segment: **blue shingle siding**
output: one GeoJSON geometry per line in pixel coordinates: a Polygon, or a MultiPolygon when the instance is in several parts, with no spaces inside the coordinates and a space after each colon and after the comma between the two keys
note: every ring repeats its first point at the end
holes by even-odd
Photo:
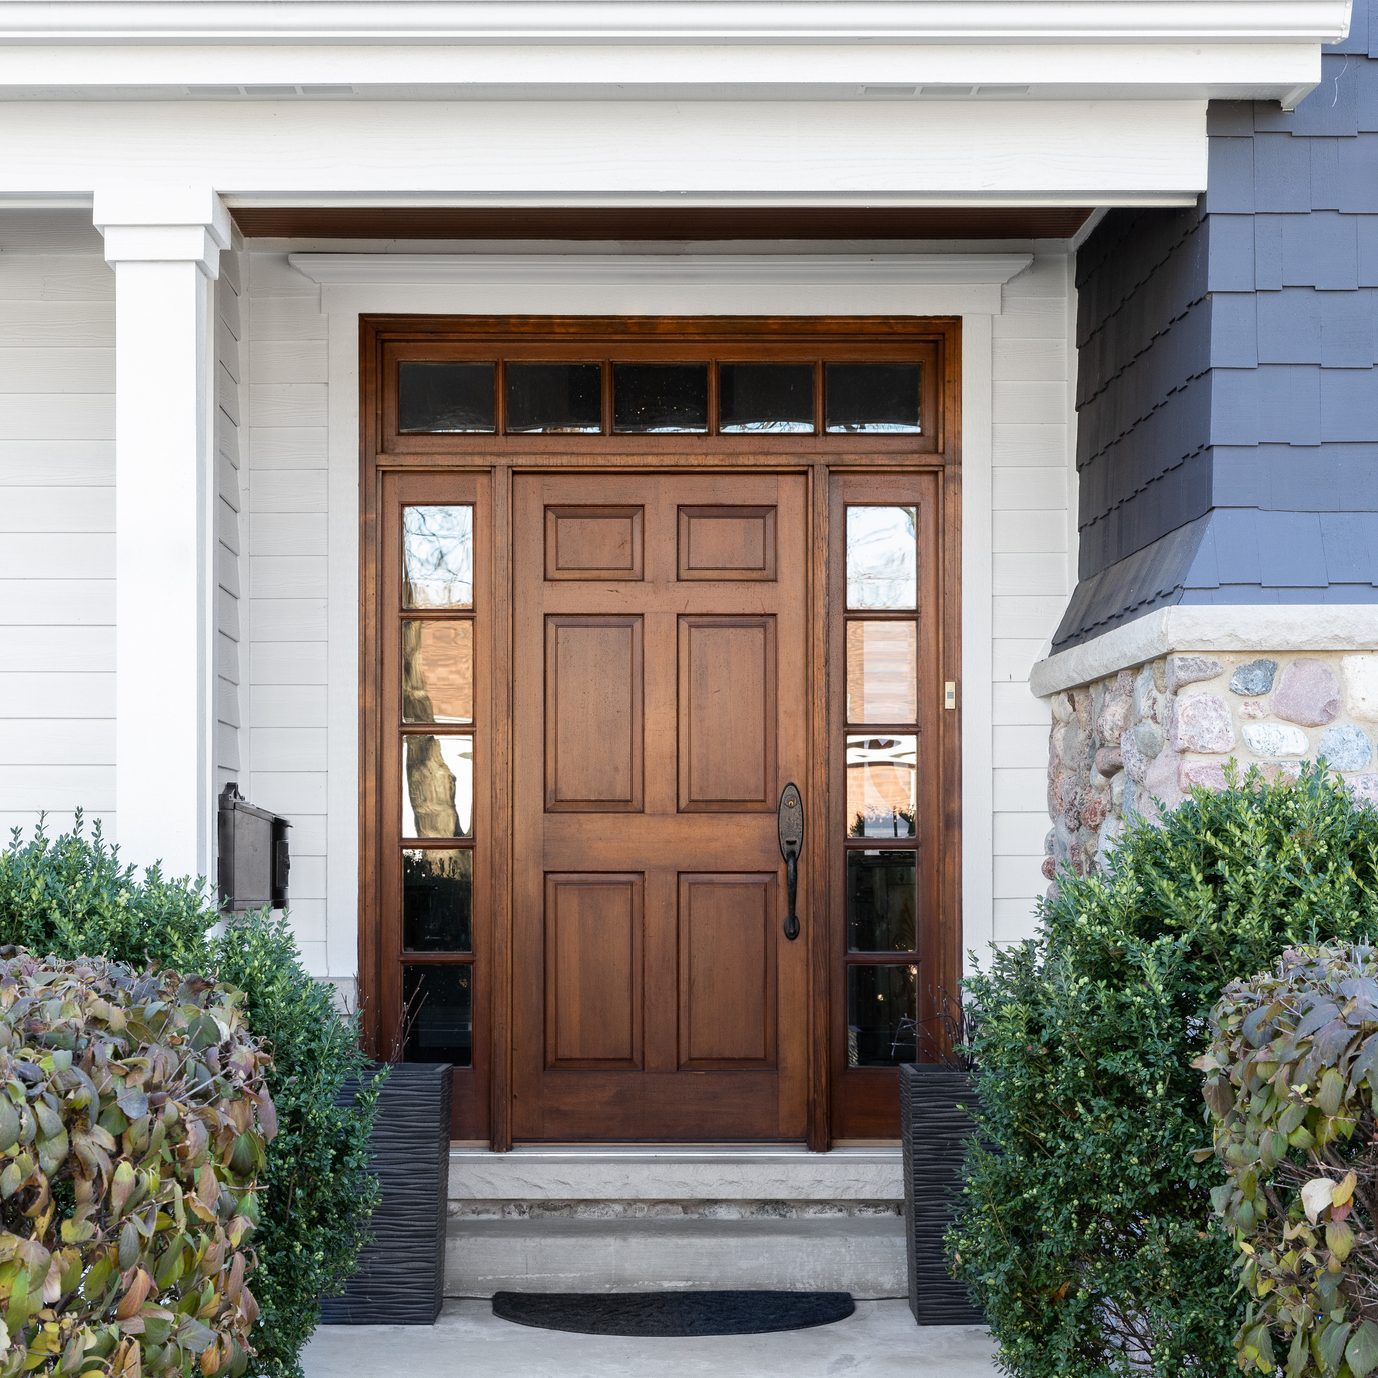
{"type": "Polygon", "coordinates": [[[1079,583],[1054,641],[1055,650],[1074,645],[1155,608],[1173,604],[1378,602],[1378,18],[1378,0],[1357,0],[1350,36],[1323,55],[1322,83],[1293,113],[1269,103],[1216,103],[1210,107],[1208,188],[1197,206],[1178,210],[1117,210],[1107,215],[1077,256],[1079,583]]]}

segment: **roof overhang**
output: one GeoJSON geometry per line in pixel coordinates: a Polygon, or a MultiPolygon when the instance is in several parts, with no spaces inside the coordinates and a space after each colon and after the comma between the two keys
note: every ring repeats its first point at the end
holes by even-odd
{"type": "Polygon", "coordinates": [[[1347,34],[1351,0],[0,0],[0,99],[129,99],[572,98],[965,100],[1272,99],[1291,105],[1320,79],[1320,47],[1347,34]]]}

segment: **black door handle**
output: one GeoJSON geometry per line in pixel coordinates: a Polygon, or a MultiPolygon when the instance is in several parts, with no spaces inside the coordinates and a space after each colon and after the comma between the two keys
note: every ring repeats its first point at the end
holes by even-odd
{"type": "Polygon", "coordinates": [[[783,788],[778,809],[778,832],[780,848],[786,866],[787,912],[784,924],[784,932],[787,939],[793,941],[800,935],[800,924],[797,914],[798,861],[802,851],[804,836],[804,812],[800,793],[795,783],[791,782],[783,788]]]}

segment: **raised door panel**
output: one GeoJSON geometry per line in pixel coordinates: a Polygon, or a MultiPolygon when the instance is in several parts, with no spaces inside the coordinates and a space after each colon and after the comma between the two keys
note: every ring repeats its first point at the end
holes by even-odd
{"type": "Polygon", "coordinates": [[[775,809],[777,738],[776,661],[776,624],[773,615],[753,616],[682,616],[679,620],[679,804],[681,811],[762,811],[775,809]]]}
{"type": "Polygon", "coordinates": [[[546,506],[545,513],[545,577],[549,580],[641,580],[643,576],[643,509],[639,506],[546,506]]]}
{"type": "Polygon", "coordinates": [[[545,802],[548,811],[639,812],[643,807],[644,703],[643,625],[641,616],[560,616],[546,618],[545,695],[545,802]]]}
{"type": "Polygon", "coordinates": [[[776,576],[776,511],[774,507],[758,506],[679,506],[678,513],[678,577],[682,580],[774,580],[776,576]]]}
{"type": "Polygon", "coordinates": [[[549,1067],[643,1067],[642,1027],[644,882],[641,874],[550,874],[545,882],[546,1026],[546,1060],[549,1067]]]}
{"type": "Polygon", "coordinates": [[[696,874],[681,874],[678,889],[679,926],[680,1066],[763,1067],[775,1064],[776,986],[774,927],[775,878],[768,874],[696,874]]]}

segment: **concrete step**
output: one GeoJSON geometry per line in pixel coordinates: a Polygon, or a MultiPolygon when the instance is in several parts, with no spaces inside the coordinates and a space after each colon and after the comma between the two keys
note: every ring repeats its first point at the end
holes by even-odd
{"type": "Polygon", "coordinates": [[[895,1215],[843,1215],[735,1218],[591,1218],[587,1217],[481,1218],[461,1215],[450,1218],[447,1236],[446,1295],[452,1297],[485,1298],[500,1290],[609,1291],[690,1288],[743,1288],[850,1291],[860,1299],[896,1298],[907,1295],[903,1218],[895,1215]]]}

